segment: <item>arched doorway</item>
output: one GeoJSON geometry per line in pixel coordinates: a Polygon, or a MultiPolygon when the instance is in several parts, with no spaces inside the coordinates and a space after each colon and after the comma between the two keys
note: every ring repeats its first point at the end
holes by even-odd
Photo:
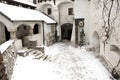
{"type": "Polygon", "coordinates": [[[30,27],[30,26],[22,24],[23,25],[18,26],[17,29],[16,36],[17,38],[22,40],[23,46],[26,46],[24,40],[25,37],[29,35],[30,27]]]}
{"type": "Polygon", "coordinates": [[[9,40],[10,38],[10,33],[7,29],[6,25],[0,22],[0,44],[4,43],[4,42],[9,40]]]}
{"type": "Polygon", "coordinates": [[[94,47],[95,47],[95,51],[98,53],[100,53],[100,43],[99,36],[96,30],[93,34],[93,38],[92,42],[94,47]]]}
{"type": "Polygon", "coordinates": [[[39,32],[39,26],[40,25],[36,24],[34,26],[33,32],[34,34],[38,34],[39,32]]]}
{"type": "Polygon", "coordinates": [[[62,25],[61,28],[61,38],[62,40],[66,39],[67,40],[71,40],[71,37],[73,24],[69,23],[66,23],[62,25]]]}

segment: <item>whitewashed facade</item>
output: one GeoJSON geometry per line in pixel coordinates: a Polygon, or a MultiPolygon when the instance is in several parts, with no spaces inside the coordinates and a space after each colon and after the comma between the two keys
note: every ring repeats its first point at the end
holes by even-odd
{"type": "MultiPolygon", "coordinates": [[[[88,44],[95,50],[96,54],[102,58],[104,58],[107,63],[111,71],[114,67],[118,74],[120,74],[120,36],[119,38],[120,32],[119,34],[120,28],[119,29],[120,23],[119,24],[120,17],[120,12],[119,8],[120,6],[117,4],[120,4],[119,0],[111,0],[108,5],[106,0],[58,0],[54,0],[57,1],[51,0],[36,0],[37,8],[37,10],[42,12],[50,17],[54,19],[52,23],[50,18],[48,18],[44,17],[43,19],[39,21],[33,19],[32,16],[35,17],[32,15],[28,17],[28,20],[26,19],[22,21],[21,18],[17,21],[13,20],[9,17],[5,17],[10,15],[5,15],[4,13],[0,13],[0,44],[10,39],[20,39],[22,40],[17,40],[18,44],[17,43],[19,49],[23,44],[23,46],[27,46],[30,39],[37,40],[37,45],[49,45],[53,43],[57,40],[69,39],[74,44],[79,44],[80,40],[80,33],[82,29],[84,29],[85,35],[85,44],[88,44]],[[57,27],[54,26],[57,21],[57,27]],[[18,45],[19,44],[20,44],[23,43],[22,45],[18,45]],[[112,8],[109,7],[112,5],[112,8]],[[29,20],[33,20],[34,21],[29,21],[29,20]]],[[[36,19],[40,20],[38,18],[39,13],[36,17],[36,19]]]]}
{"type": "MultiPolygon", "coordinates": [[[[105,42],[104,42],[106,38],[105,27],[107,27],[109,26],[104,24],[106,23],[104,22],[105,20],[107,25],[109,23],[108,20],[107,22],[109,13],[107,10],[105,14],[103,10],[104,5],[102,4],[107,0],[77,0],[73,1],[69,0],[54,0],[57,2],[54,4],[53,0],[50,1],[48,0],[40,2],[37,0],[36,0],[37,4],[37,9],[43,12],[47,15],[49,16],[56,20],[58,24],[57,27],[58,34],[57,35],[61,41],[62,37],[62,35],[63,31],[61,29],[62,24],[69,23],[73,24],[71,38],[71,42],[79,44],[80,38],[80,33],[81,29],[84,29],[85,33],[85,43],[91,45],[91,47],[95,50],[96,54],[104,58],[108,65],[109,68],[110,66],[110,70],[113,70],[113,68],[116,68],[117,73],[119,73],[120,75],[120,47],[119,42],[120,44],[119,31],[119,22],[120,16],[119,18],[120,13],[119,9],[119,5],[116,4],[119,3],[120,5],[120,2],[117,0],[110,0],[113,1],[114,1],[110,16],[110,25],[112,27],[111,34],[109,34],[109,37],[107,41],[105,42]],[[73,8],[73,15],[68,15],[68,10],[69,8],[73,8]],[[48,11],[49,7],[51,9],[52,13],[49,15],[48,15],[48,11]],[[81,26],[83,24],[82,28],[81,26]],[[117,10],[118,8],[118,12],[117,10]],[[104,18],[103,16],[104,14],[104,18]],[[80,22],[84,22],[82,23],[80,22]]],[[[110,4],[105,3],[107,4],[105,4],[108,8],[109,11],[110,9],[110,7],[111,1],[110,4]]]]}
{"type": "Polygon", "coordinates": [[[99,55],[105,59],[105,63],[106,61],[109,68],[111,72],[111,69],[112,71],[114,67],[118,74],[120,74],[120,49],[119,40],[120,42],[119,33],[119,27],[120,11],[116,8],[118,7],[117,4],[120,3],[119,1],[115,0],[113,2],[113,5],[110,16],[109,18],[109,13],[110,7],[112,3],[112,2],[106,3],[105,5],[106,5],[108,9],[104,10],[105,7],[104,4],[102,4],[106,2],[106,0],[90,0],[92,1],[84,0],[75,0],[75,18],[85,18],[85,24],[84,28],[86,36],[86,41],[89,42],[90,45],[95,48],[96,54],[97,55],[99,55]],[[110,29],[110,33],[107,35],[108,29],[110,29]],[[108,24],[110,23],[110,28],[107,27],[109,26],[108,24]],[[107,37],[105,36],[108,36],[110,37],[106,40],[107,37]],[[110,19],[108,22],[108,18],[110,19]],[[107,29],[105,32],[105,28],[107,29]],[[81,5],[78,5],[79,4],[81,5]]]}
{"type": "Polygon", "coordinates": [[[119,22],[120,16],[119,17],[120,13],[120,12],[118,8],[116,7],[120,7],[117,5],[120,4],[120,2],[116,0],[113,1],[113,4],[111,0],[109,3],[103,0],[99,0],[95,1],[91,1],[91,17],[92,17],[94,21],[91,20],[91,25],[94,30],[90,31],[91,37],[91,42],[94,42],[95,34],[98,36],[97,40],[97,44],[101,47],[97,49],[100,49],[100,54],[106,61],[108,65],[111,69],[115,68],[118,73],[120,74],[120,51],[119,53],[120,48],[119,41],[120,41],[119,34],[119,28],[120,30],[119,26],[120,26],[119,22]],[[103,5],[106,4],[106,7],[103,5]],[[113,5],[112,8],[111,5],[112,5],[113,5]],[[110,11],[110,6],[111,8],[111,9],[110,11]],[[108,37],[108,39],[105,38],[108,37]],[[93,11],[93,15],[92,13],[93,11]],[[106,31],[105,29],[106,27],[106,31]],[[109,9],[106,9],[107,8],[109,9]]]}
{"type": "MultiPolygon", "coordinates": [[[[73,12],[74,8],[73,10],[74,2],[70,0],[56,0],[55,4],[53,1],[54,0],[49,1],[49,0],[44,1],[44,0],[41,2],[38,0],[36,0],[37,5],[37,9],[42,12],[44,13],[55,20],[56,22],[57,20],[57,32],[58,40],[63,40],[61,39],[63,34],[62,35],[61,27],[62,25],[71,24],[73,25],[74,19],[74,15],[72,11],[70,15],[68,10],[71,9],[72,9],[73,12]]],[[[69,32],[72,33],[72,31],[69,32]]]]}
{"type": "Polygon", "coordinates": [[[43,27],[50,27],[54,26],[55,27],[56,22],[50,18],[40,12],[39,11],[27,8],[18,7],[18,6],[9,5],[4,3],[0,3],[0,44],[1,44],[10,39],[16,39],[17,45],[18,43],[17,47],[18,49],[24,47],[22,46],[27,47],[29,43],[29,40],[33,40],[36,41],[36,46],[46,45],[45,42],[44,36],[45,36],[43,27]]]}

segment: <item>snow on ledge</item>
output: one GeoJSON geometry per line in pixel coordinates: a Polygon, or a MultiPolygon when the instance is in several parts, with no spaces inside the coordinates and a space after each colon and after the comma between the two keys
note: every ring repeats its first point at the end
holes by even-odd
{"type": "Polygon", "coordinates": [[[26,0],[12,0],[18,2],[29,5],[36,7],[36,5],[31,2],[30,2],[26,0]]]}
{"type": "Polygon", "coordinates": [[[3,53],[7,48],[13,44],[14,40],[10,40],[8,41],[7,41],[4,43],[0,45],[0,51],[2,55],[3,53]]]}
{"type": "Polygon", "coordinates": [[[37,10],[35,10],[24,8],[11,5],[3,4],[5,3],[0,3],[0,13],[4,14],[5,16],[6,17],[10,19],[12,21],[44,21],[49,24],[53,24],[57,22],[47,16],[45,15],[41,12],[37,10]]]}

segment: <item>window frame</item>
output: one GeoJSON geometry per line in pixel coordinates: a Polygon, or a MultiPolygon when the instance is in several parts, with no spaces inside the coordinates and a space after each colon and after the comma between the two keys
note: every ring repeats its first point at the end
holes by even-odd
{"type": "Polygon", "coordinates": [[[47,14],[50,15],[52,14],[52,9],[51,8],[47,8],[47,14]]]}
{"type": "Polygon", "coordinates": [[[73,15],[73,8],[68,8],[68,15],[73,15]]]}

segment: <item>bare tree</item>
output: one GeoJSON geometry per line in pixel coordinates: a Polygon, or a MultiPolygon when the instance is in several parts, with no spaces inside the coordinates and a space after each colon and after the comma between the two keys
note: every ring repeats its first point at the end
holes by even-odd
{"type": "MultiPolygon", "coordinates": [[[[104,34],[103,32],[101,37],[105,37],[105,40],[103,41],[104,47],[104,53],[105,55],[105,50],[106,44],[110,38],[110,37],[113,32],[114,29],[115,31],[115,23],[117,18],[118,18],[120,11],[120,0],[105,0],[101,1],[103,2],[102,17],[104,24],[103,23],[103,28],[102,28],[104,32],[104,34]]],[[[120,63],[120,59],[118,63],[112,70],[112,74],[114,78],[118,79],[119,77],[117,72],[116,69],[120,63]]],[[[98,2],[100,1],[102,0],[98,0],[98,2]]]]}

